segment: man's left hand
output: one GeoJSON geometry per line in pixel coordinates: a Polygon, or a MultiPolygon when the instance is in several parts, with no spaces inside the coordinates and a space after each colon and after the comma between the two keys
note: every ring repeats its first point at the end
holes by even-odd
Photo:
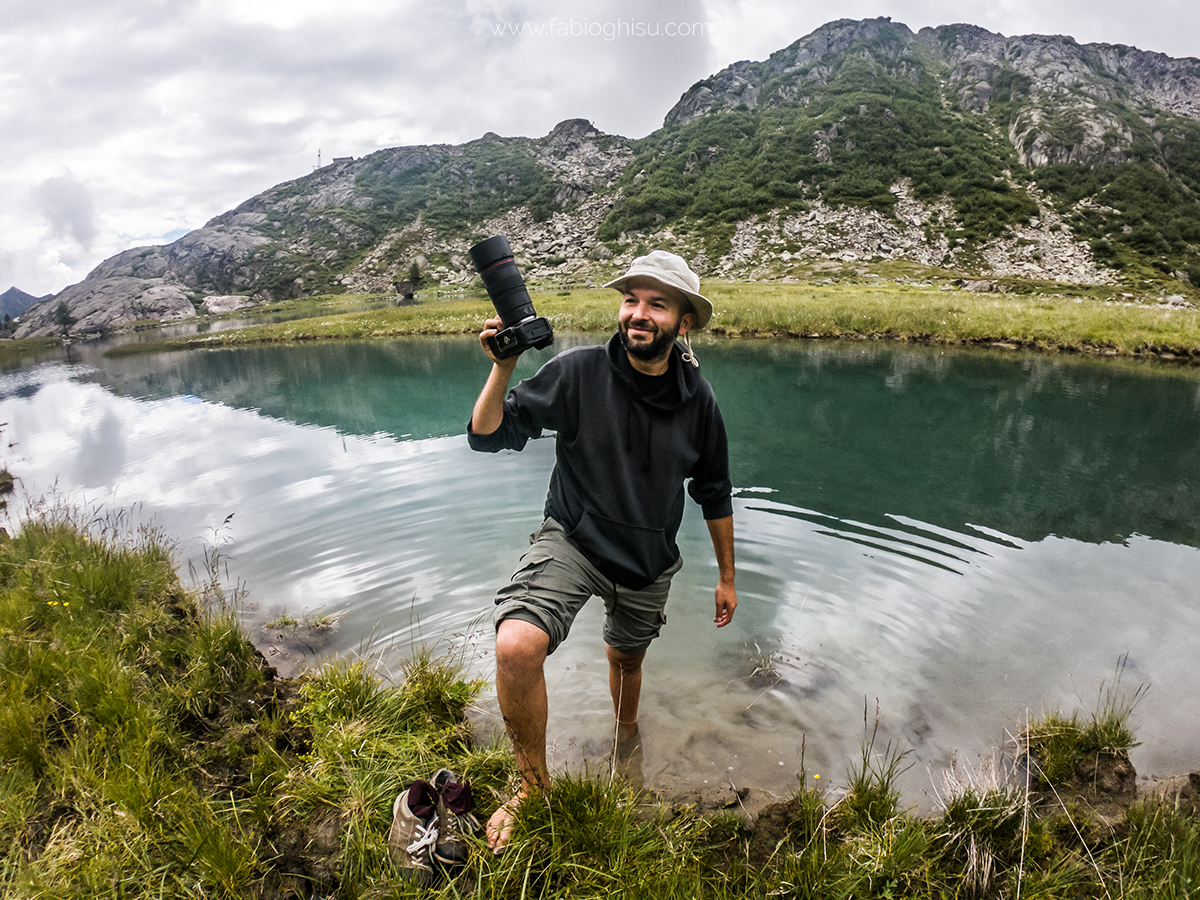
{"type": "Polygon", "coordinates": [[[718,628],[723,627],[732,620],[737,604],[737,597],[735,587],[734,540],[733,519],[730,515],[721,518],[707,519],[706,523],[712,540],[719,573],[718,584],[715,594],[716,610],[714,621],[718,628]]]}
{"type": "Polygon", "coordinates": [[[715,592],[716,610],[714,621],[718,628],[725,627],[732,619],[738,603],[737,599],[736,590],[733,585],[719,584],[715,592]]]}

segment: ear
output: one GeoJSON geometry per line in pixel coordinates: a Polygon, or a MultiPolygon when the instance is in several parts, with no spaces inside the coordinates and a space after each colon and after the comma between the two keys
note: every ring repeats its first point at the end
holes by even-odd
{"type": "Polygon", "coordinates": [[[683,314],[680,319],[678,335],[682,336],[686,334],[696,325],[697,317],[694,312],[689,311],[683,314]]]}

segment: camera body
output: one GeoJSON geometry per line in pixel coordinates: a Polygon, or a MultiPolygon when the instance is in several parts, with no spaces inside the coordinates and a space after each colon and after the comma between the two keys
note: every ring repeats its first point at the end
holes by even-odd
{"type": "Polygon", "coordinates": [[[536,315],[523,279],[516,266],[510,246],[505,237],[498,235],[476,244],[469,249],[468,253],[504,326],[498,333],[486,339],[494,357],[501,359],[516,355],[530,348],[542,349],[553,342],[552,328],[547,319],[536,315]]]}

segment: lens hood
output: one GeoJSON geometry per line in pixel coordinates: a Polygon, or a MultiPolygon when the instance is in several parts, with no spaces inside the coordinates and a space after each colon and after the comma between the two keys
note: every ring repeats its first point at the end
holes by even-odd
{"type": "Polygon", "coordinates": [[[500,234],[476,244],[469,249],[468,253],[476,270],[481,274],[504,260],[513,258],[513,254],[509,243],[505,237],[500,234]]]}

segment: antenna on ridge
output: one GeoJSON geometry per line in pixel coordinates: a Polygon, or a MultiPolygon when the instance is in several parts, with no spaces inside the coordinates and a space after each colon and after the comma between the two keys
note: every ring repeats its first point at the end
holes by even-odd
{"type": "Polygon", "coordinates": [[[315,171],[321,168],[321,151],[322,150],[318,149],[317,163],[314,167],[314,171],[315,171]]]}

